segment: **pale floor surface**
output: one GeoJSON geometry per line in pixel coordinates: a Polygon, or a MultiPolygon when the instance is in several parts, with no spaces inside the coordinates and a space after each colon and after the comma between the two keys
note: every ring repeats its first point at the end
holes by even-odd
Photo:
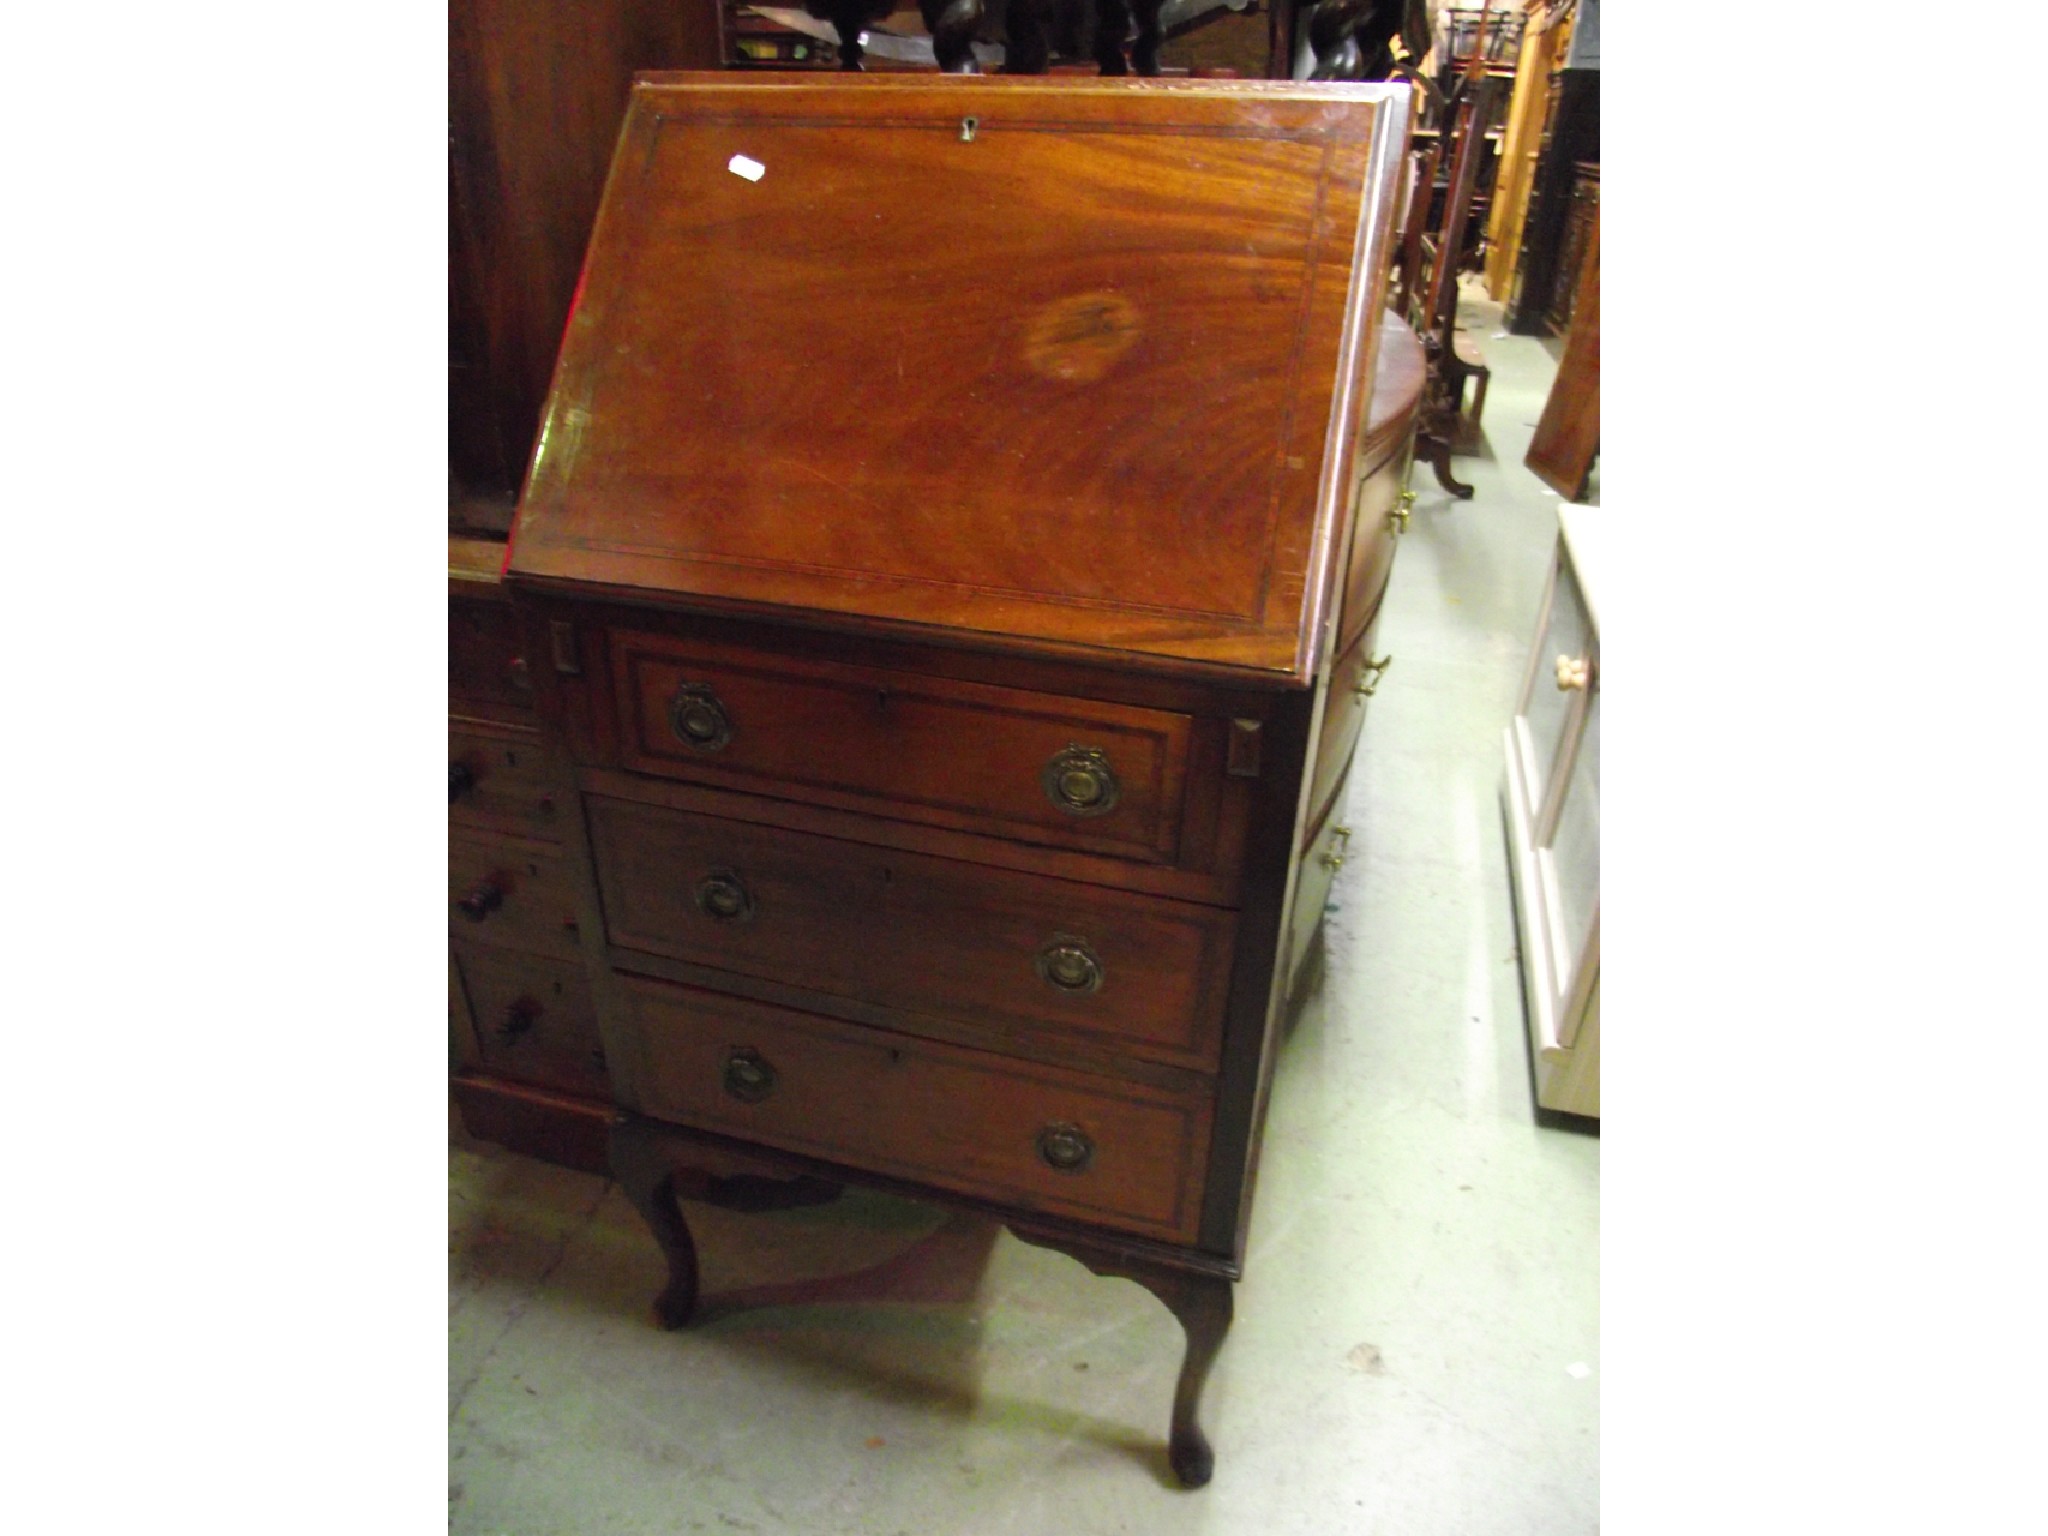
{"type": "Polygon", "coordinates": [[[1179,1326],[1149,1294],[970,1219],[857,1191],[828,1207],[747,1217],[691,1205],[702,1257],[706,1317],[688,1332],[658,1332],[648,1309],[664,1273],[656,1248],[616,1186],[458,1139],[450,1155],[450,1529],[465,1536],[590,1532],[919,1536],[1384,1532],[1394,1536],[1559,1536],[1598,1528],[1598,1138],[1537,1125],[1531,1099],[1513,919],[1498,807],[1502,731],[1518,685],[1554,538],[1556,498],[1520,462],[1555,367],[1555,343],[1497,336],[1500,312],[1469,286],[1461,314],[1493,365],[1482,455],[1454,461],[1478,495],[1455,503],[1419,465],[1413,523],[1401,543],[1378,642],[1395,660],[1367,718],[1346,816],[1356,833],[1331,898],[1324,970],[1280,1062],[1238,1315],[1209,1383],[1203,1417],[1219,1456],[1213,1484],[1195,1493],[1172,1485],[1163,1442],[1181,1347],[1179,1326]]]}

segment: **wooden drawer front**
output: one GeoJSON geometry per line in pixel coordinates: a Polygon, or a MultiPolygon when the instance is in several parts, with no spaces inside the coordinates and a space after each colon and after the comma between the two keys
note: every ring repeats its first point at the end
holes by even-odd
{"type": "Polygon", "coordinates": [[[474,702],[531,711],[534,703],[531,682],[522,654],[520,626],[516,612],[502,599],[450,599],[449,634],[449,690],[452,703],[474,702]]]}
{"type": "Polygon", "coordinates": [[[1176,862],[1191,723],[1189,716],[851,665],[763,657],[742,648],[627,633],[612,636],[624,766],[636,770],[948,827],[1157,863],[1176,862]],[[1075,787],[1102,795],[1086,813],[1055,804],[1046,780],[1069,750],[1100,753],[1114,791],[1102,791],[1085,758],[1072,759],[1075,787]],[[711,737],[701,746],[688,745],[677,723],[678,699],[688,725],[711,737]]]}
{"type": "Polygon", "coordinates": [[[534,951],[573,960],[581,957],[575,918],[576,906],[570,872],[559,850],[551,844],[497,834],[451,829],[449,841],[450,935],[462,940],[534,951]]]}
{"type": "Polygon", "coordinates": [[[538,731],[516,727],[497,728],[475,725],[451,725],[449,736],[451,779],[450,820],[465,826],[504,830],[541,839],[555,839],[560,816],[554,782],[538,731]],[[465,775],[458,788],[456,769],[465,775]]]}
{"type": "Polygon", "coordinates": [[[454,946],[483,1068],[495,1077],[601,1098],[609,1094],[590,989],[581,964],[461,941],[454,946]]]}
{"type": "Polygon", "coordinates": [[[1010,1204],[1182,1242],[1195,1238],[1210,1128],[1209,1101],[1033,1065],[689,988],[621,976],[639,1110],[652,1115],[1010,1204]],[[1047,1154],[1082,1158],[1085,1166],[1065,1172],[1047,1161],[1047,1154]]]}
{"type": "Polygon", "coordinates": [[[1356,523],[1339,627],[1338,646],[1340,653],[1351,646],[1374,614],[1391,570],[1397,538],[1388,514],[1397,506],[1406,466],[1406,454],[1397,454],[1367,476],[1358,493],[1356,523]]]}
{"type": "Polygon", "coordinates": [[[929,1015],[988,1031],[998,1049],[1005,1035],[1056,1033],[1094,1037],[1134,1054],[1208,1071],[1216,1066],[1235,921],[1228,910],[592,796],[586,802],[611,943],[907,1013],[929,1015]],[[748,910],[738,917],[714,916],[708,907],[734,898],[716,882],[737,882],[748,910]]]}
{"type": "Polygon", "coordinates": [[[1375,621],[1349,650],[1333,665],[1322,732],[1318,745],[1310,795],[1309,827],[1313,827],[1321,820],[1351,762],[1371,695],[1360,692],[1361,688],[1378,686],[1379,673],[1372,670],[1372,663],[1382,659],[1373,650],[1379,626],[1375,621]]]}

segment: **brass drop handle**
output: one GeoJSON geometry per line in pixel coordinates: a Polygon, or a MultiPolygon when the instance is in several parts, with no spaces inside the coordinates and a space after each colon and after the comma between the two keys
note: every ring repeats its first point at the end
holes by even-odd
{"type": "Polygon", "coordinates": [[[453,804],[475,788],[476,780],[474,773],[467,764],[457,761],[449,764],[449,803],[453,804]]]}
{"type": "Polygon", "coordinates": [[[730,870],[715,870],[696,886],[695,897],[697,906],[715,921],[737,923],[749,921],[754,913],[754,903],[750,893],[738,875],[730,870]]]}
{"type": "Polygon", "coordinates": [[[465,918],[473,922],[481,922],[502,906],[505,892],[497,876],[488,876],[482,880],[466,895],[455,904],[465,918]]]}
{"type": "Polygon", "coordinates": [[[1057,990],[1069,993],[1092,993],[1100,989],[1104,979],[1104,969],[1099,958],[1085,939],[1065,934],[1057,934],[1035,955],[1034,968],[1039,977],[1057,990]]]}
{"type": "Polygon", "coordinates": [[[1577,691],[1587,688],[1590,678],[1590,663],[1588,658],[1561,655],[1556,658],[1555,669],[1556,686],[1561,691],[1577,691]]]}
{"type": "Polygon", "coordinates": [[[720,751],[733,737],[733,728],[730,716],[710,685],[685,682],[679,686],[670,703],[669,715],[673,733],[687,747],[706,754],[720,751]]]}
{"type": "Polygon", "coordinates": [[[1413,505],[1416,499],[1416,493],[1411,489],[1403,489],[1400,493],[1398,505],[1388,513],[1388,521],[1397,535],[1407,531],[1413,505]]]}
{"type": "Polygon", "coordinates": [[[538,1002],[528,997],[522,997],[509,1004],[504,1018],[495,1029],[498,1040],[508,1043],[514,1042],[531,1031],[540,1019],[543,1009],[538,1002]]]}
{"type": "Polygon", "coordinates": [[[1091,1164],[1094,1152],[1093,1142],[1081,1128],[1069,1123],[1053,1123],[1046,1125],[1037,1135],[1036,1146],[1041,1159],[1054,1170],[1064,1173],[1077,1174],[1084,1172],[1091,1164]]]}
{"type": "Polygon", "coordinates": [[[726,1094],[743,1102],[758,1103],[769,1097],[775,1086],[777,1074],[772,1065],[757,1051],[749,1047],[737,1047],[729,1050],[725,1056],[722,1072],[723,1087],[726,1094]]]}
{"type": "Polygon", "coordinates": [[[1359,680],[1354,686],[1354,693],[1360,697],[1369,697],[1373,696],[1384,674],[1390,667],[1393,658],[1389,655],[1370,661],[1362,671],[1359,680]]]}
{"type": "Polygon", "coordinates": [[[1340,844],[1335,850],[1324,852],[1320,857],[1320,862],[1333,871],[1340,870],[1348,858],[1348,842],[1353,830],[1347,826],[1339,825],[1333,829],[1333,838],[1340,844]]]}
{"type": "Polygon", "coordinates": [[[1042,787],[1053,804],[1072,815],[1090,817],[1107,814],[1118,802],[1120,786],[1104,751],[1071,742],[1047,763],[1041,774],[1042,787]]]}

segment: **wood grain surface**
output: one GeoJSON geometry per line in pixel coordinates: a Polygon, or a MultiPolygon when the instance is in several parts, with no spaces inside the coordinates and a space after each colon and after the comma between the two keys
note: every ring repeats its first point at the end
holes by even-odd
{"type": "Polygon", "coordinates": [[[1192,659],[1307,678],[1321,577],[1344,505],[1378,332],[1386,222],[1360,216],[1389,194],[1405,87],[1264,85],[1250,111],[1241,88],[1081,80],[880,78],[793,86],[709,77],[648,77],[636,86],[522,503],[510,575],[877,617],[1192,659]]]}
{"type": "Polygon", "coordinates": [[[621,989],[632,999],[628,1049],[638,1053],[639,1111],[997,1200],[1018,1208],[1062,1214],[1151,1236],[1184,1241],[1193,1237],[1210,1122],[1207,1100],[1110,1081],[794,1013],[712,992],[625,976],[621,989]],[[1037,1148],[1041,1132],[1071,1126],[1093,1143],[1087,1167],[1071,1173],[1050,1167],[1037,1148]],[[749,1051],[773,1073],[772,1087],[755,1102],[735,1097],[725,1086],[726,1063],[735,1051],[749,1051]]]}

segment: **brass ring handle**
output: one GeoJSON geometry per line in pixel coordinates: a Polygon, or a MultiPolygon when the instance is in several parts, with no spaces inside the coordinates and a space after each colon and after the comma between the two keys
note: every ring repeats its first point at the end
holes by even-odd
{"type": "Polygon", "coordinates": [[[1354,693],[1361,697],[1372,697],[1386,671],[1390,668],[1393,657],[1389,655],[1368,662],[1354,688],[1354,693]]]}
{"type": "Polygon", "coordinates": [[[1036,1146],[1041,1159],[1056,1171],[1072,1174],[1082,1173],[1091,1165],[1094,1152],[1093,1142],[1080,1127],[1067,1123],[1051,1123],[1042,1128],[1036,1139],[1036,1146]]]}
{"type": "Polygon", "coordinates": [[[672,732],[682,744],[696,751],[710,753],[720,751],[733,737],[733,728],[730,716],[710,685],[686,682],[680,685],[670,702],[669,715],[672,732]]]}
{"type": "Polygon", "coordinates": [[[1556,686],[1561,691],[1577,691],[1587,688],[1590,678],[1590,663],[1588,658],[1559,655],[1555,663],[1556,686]]]}
{"type": "Polygon", "coordinates": [[[1101,988],[1105,973],[1099,957],[1084,938],[1063,934],[1056,934],[1034,957],[1034,970],[1039,977],[1057,990],[1069,993],[1093,993],[1101,988]]]}
{"type": "Polygon", "coordinates": [[[1053,804],[1072,815],[1087,817],[1103,815],[1114,809],[1120,795],[1120,786],[1104,751],[1071,743],[1047,763],[1041,775],[1042,787],[1053,804]]]}
{"type": "Polygon", "coordinates": [[[698,883],[695,892],[696,905],[707,915],[718,922],[739,923],[750,921],[755,911],[754,899],[738,875],[730,870],[715,870],[698,883]]]}
{"type": "Polygon", "coordinates": [[[727,1095],[743,1102],[758,1103],[769,1097],[775,1086],[778,1075],[772,1065],[757,1051],[749,1047],[737,1047],[727,1051],[722,1068],[722,1085],[727,1095]]]}
{"type": "Polygon", "coordinates": [[[1333,829],[1333,839],[1341,841],[1341,848],[1323,853],[1320,857],[1320,862],[1333,871],[1340,870],[1348,858],[1348,842],[1353,830],[1347,826],[1339,825],[1333,829]]]}

